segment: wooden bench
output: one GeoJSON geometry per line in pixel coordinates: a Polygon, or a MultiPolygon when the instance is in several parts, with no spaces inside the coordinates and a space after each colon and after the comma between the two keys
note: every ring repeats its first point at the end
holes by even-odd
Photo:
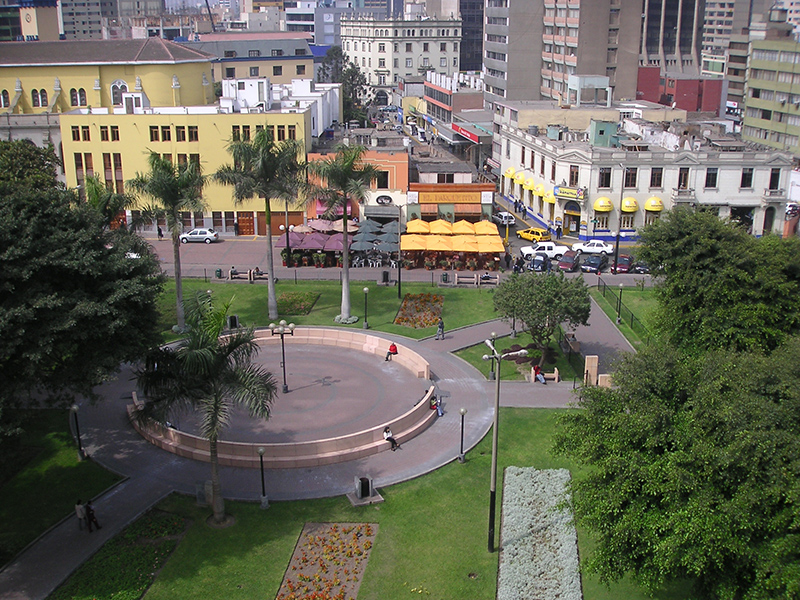
{"type": "MultiPolygon", "coordinates": [[[[549,373],[542,371],[546,381],[550,381],[559,382],[561,381],[560,374],[557,366],[552,373],[549,373]]],[[[535,384],[536,380],[533,367],[531,368],[530,377],[530,381],[535,384]]]]}

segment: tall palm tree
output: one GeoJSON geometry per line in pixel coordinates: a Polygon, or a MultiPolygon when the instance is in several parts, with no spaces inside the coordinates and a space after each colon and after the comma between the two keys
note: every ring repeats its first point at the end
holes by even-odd
{"type": "Polygon", "coordinates": [[[308,198],[321,200],[326,208],[325,217],[330,218],[337,216],[339,209],[343,210],[343,233],[344,243],[342,263],[342,295],[340,320],[350,319],[351,311],[349,280],[349,241],[347,235],[348,208],[351,201],[362,201],[366,199],[372,182],[377,178],[379,171],[373,165],[362,162],[362,158],[367,149],[363,146],[354,146],[338,145],[335,156],[311,162],[308,166],[309,173],[313,174],[318,181],[310,187],[308,198]]]}
{"type": "Polygon", "coordinates": [[[100,180],[99,176],[96,175],[91,177],[87,177],[84,182],[86,200],[91,207],[102,217],[105,228],[109,229],[114,222],[118,219],[121,212],[126,210],[134,204],[135,200],[132,196],[115,192],[100,180]]]}
{"type": "Polygon", "coordinates": [[[267,254],[268,303],[269,318],[274,319],[278,317],[274,272],[273,248],[271,232],[271,199],[284,199],[289,204],[296,204],[299,199],[304,170],[304,165],[300,158],[304,156],[304,148],[298,141],[290,140],[275,143],[267,128],[257,131],[252,140],[233,140],[228,145],[228,151],[233,159],[233,165],[223,165],[213,176],[214,180],[222,184],[233,186],[234,202],[238,204],[258,196],[265,200],[265,215],[268,245],[267,254]]]}
{"type": "Polygon", "coordinates": [[[199,165],[191,161],[183,164],[174,165],[155,152],[151,152],[148,161],[150,171],[146,174],[137,173],[126,185],[137,194],[151,199],[153,204],[145,205],[141,212],[141,220],[150,223],[164,219],[171,234],[175,269],[177,316],[177,325],[180,330],[185,329],[180,252],[180,236],[183,230],[182,212],[191,212],[202,211],[205,206],[202,197],[205,178],[200,172],[199,165]]]}
{"type": "Polygon", "coordinates": [[[221,433],[229,423],[232,409],[237,405],[247,408],[253,417],[268,419],[277,388],[273,375],[252,362],[259,350],[252,328],[237,330],[221,338],[231,302],[215,308],[210,292],[200,292],[187,302],[187,320],[191,326],[187,337],[174,348],[165,347],[153,350],[144,366],[137,371],[137,379],[146,397],[145,405],[137,415],[141,423],[153,419],[163,424],[181,412],[196,411],[201,416],[200,428],[202,435],[209,441],[211,468],[213,518],[217,524],[226,520],[219,476],[218,443],[221,433]]]}

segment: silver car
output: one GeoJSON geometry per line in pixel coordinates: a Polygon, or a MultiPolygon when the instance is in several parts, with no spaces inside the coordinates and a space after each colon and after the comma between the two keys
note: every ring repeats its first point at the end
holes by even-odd
{"type": "Polygon", "coordinates": [[[180,239],[181,243],[196,242],[203,242],[207,244],[218,241],[219,235],[213,228],[197,228],[180,235],[180,239]]]}

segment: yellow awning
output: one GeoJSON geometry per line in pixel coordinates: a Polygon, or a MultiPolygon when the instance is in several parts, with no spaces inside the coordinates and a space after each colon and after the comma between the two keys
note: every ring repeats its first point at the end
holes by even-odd
{"type": "Polygon", "coordinates": [[[636,212],[638,211],[638,205],[637,200],[631,197],[627,197],[622,199],[621,211],[629,213],[636,212]]]}
{"type": "Polygon", "coordinates": [[[648,199],[645,203],[645,210],[647,211],[658,212],[663,211],[664,207],[663,202],[659,197],[653,196],[648,199]]]}
{"type": "Polygon", "coordinates": [[[524,182],[523,187],[523,189],[532,190],[534,190],[535,186],[535,184],[533,178],[529,178],[524,182]]]}
{"type": "Polygon", "coordinates": [[[478,236],[478,248],[480,253],[498,253],[506,251],[502,238],[499,236],[478,236]]]}
{"type": "Polygon", "coordinates": [[[477,235],[457,235],[450,238],[453,251],[460,252],[477,252],[479,251],[477,235]]]}
{"type": "Polygon", "coordinates": [[[465,220],[459,220],[453,224],[452,229],[452,233],[458,235],[475,235],[475,228],[474,224],[465,220]]]}
{"type": "Polygon", "coordinates": [[[430,223],[430,234],[439,234],[450,235],[453,233],[453,229],[452,224],[448,221],[442,219],[438,219],[430,223]]]}
{"type": "Polygon", "coordinates": [[[434,235],[426,236],[426,242],[427,250],[432,251],[452,251],[452,237],[448,236],[434,235]]]}
{"type": "Polygon", "coordinates": [[[504,172],[504,176],[509,178],[513,178],[516,172],[514,168],[510,167],[504,172]]]}
{"type": "Polygon", "coordinates": [[[544,196],[545,194],[545,189],[544,184],[540,183],[535,186],[534,191],[535,194],[540,196],[544,196]]]}
{"type": "Polygon", "coordinates": [[[428,222],[417,219],[413,219],[408,221],[406,225],[406,229],[407,233],[412,234],[425,234],[429,233],[430,229],[428,222]]]}
{"type": "Polygon", "coordinates": [[[474,224],[475,229],[475,233],[480,236],[491,235],[499,235],[498,229],[496,224],[492,222],[483,220],[478,222],[474,224]]]}
{"type": "Polygon", "coordinates": [[[612,202],[609,198],[605,197],[599,197],[594,201],[593,207],[596,212],[610,212],[613,208],[612,202]]]}
{"type": "Polygon", "coordinates": [[[514,182],[517,184],[523,184],[525,180],[525,173],[523,172],[518,172],[514,177],[514,182]]]}
{"type": "Polygon", "coordinates": [[[427,245],[426,236],[411,234],[405,234],[400,237],[400,249],[404,251],[423,251],[427,249],[427,245]]]}
{"type": "Polygon", "coordinates": [[[543,198],[544,202],[555,204],[556,200],[556,199],[552,191],[550,191],[545,194],[543,198]]]}

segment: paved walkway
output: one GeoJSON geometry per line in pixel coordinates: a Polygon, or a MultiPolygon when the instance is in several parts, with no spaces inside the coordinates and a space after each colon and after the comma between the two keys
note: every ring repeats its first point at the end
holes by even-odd
{"type": "MultiPolygon", "coordinates": [[[[0,572],[0,600],[42,600],[110,538],[173,490],[192,495],[209,476],[209,463],[194,462],[160,450],[144,441],[129,425],[125,411],[133,389],[131,366],[124,366],[119,376],[98,390],[104,401],[94,406],[83,403],[80,414],[84,445],[94,461],[126,477],[125,481],[98,497],[94,505],[102,529],[91,534],[79,530],[72,515],[50,530],[0,572]]],[[[460,440],[459,408],[467,408],[465,448],[473,448],[490,430],[493,413],[494,383],[488,381],[470,365],[453,355],[451,351],[483,342],[494,330],[500,337],[511,333],[507,324],[498,320],[447,332],[444,340],[427,339],[416,341],[393,335],[393,339],[413,347],[430,362],[433,380],[443,400],[445,415],[419,436],[403,444],[399,452],[384,452],[357,461],[306,469],[266,470],[266,480],[269,499],[284,500],[336,496],[352,491],[354,476],[372,476],[377,488],[412,479],[443,466],[457,457],[460,440]]],[[[526,382],[503,382],[501,388],[501,406],[563,408],[575,399],[572,381],[543,386],[526,382]]],[[[581,328],[577,335],[583,349],[599,352],[604,365],[608,357],[631,348],[601,310],[594,303],[589,327],[581,328]]],[[[260,494],[260,475],[257,469],[221,468],[222,487],[227,498],[257,501],[260,494]]],[[[421,397],[426,385],[420,380],[418,389],[392,389],[399,402],[411,405],[421,397]]],[[[372,332],[388,340],[388,335],[372,332]]]]}

